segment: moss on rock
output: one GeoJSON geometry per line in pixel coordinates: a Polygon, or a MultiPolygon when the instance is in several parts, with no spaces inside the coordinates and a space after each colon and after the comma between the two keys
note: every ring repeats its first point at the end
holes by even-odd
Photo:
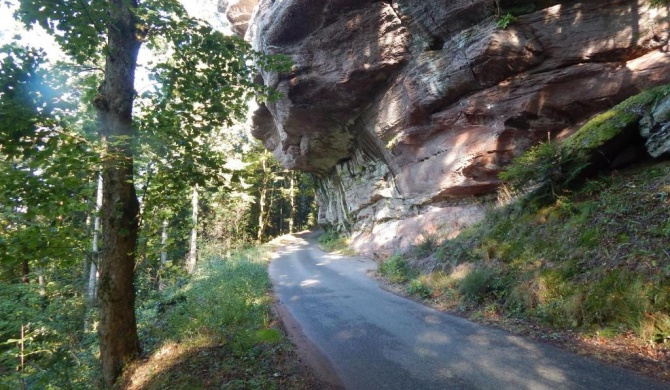
{"type": "Polygon", "coordinates": [[[553,199],[563,190],[573,186],[578,181],[602,168],[608,168],[620,153],[636,143],[643,144],[640,134],[641,123],[651,116],[657,105],[670,94],[670,84],[648,90],[625,100],[611,109],[594,117],[560,145],[554,144],[541,144],[534,147],[518,158],[500,175],[501,179],[517,189],[535,187],[535,198],[553,199]]]}
{"type": "Polygon", "coordinates": [[[594,117],[572,136],[566,140],[563,146],[564,150],[573,152],[582,151],[595,151],[605,145],[610,141],[618,137],[624,132],[637,129],[640,120],[649,114],[657,102],[661,99],[670,94],[670,86],[665,85],[641,93],[625,100],[611,109],[594,117]]]}

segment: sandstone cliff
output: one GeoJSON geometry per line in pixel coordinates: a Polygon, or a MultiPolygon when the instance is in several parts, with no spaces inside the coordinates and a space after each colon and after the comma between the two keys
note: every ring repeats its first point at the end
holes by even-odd
{"type": "Polygon", "coordinates": [[[592,116],[649,87],[670,82],[670,55],[668,51],[668,6],[652,7],[649,1],[625,0],[554,1],[494,0],[393,0],[383,1],[361,0],[223,0],[219,5],[258,51],[287,54],[296,62],[291,74],[263,73],[263,81],[283,93],[284,98],[259,108],[253,117],[253,132],[285,167],[313,173],[319,177],[319,221],[352,231],[354,248],[368,255],[384,255],[409,246],[423,235],[438,231],[449,236],[482,217],[487,198],[499,185],[498,173],[511,159],[540,141],[565,137],[592,116]],[[499,18],[508,11],[520,16],[503,29],[499,18]]]}

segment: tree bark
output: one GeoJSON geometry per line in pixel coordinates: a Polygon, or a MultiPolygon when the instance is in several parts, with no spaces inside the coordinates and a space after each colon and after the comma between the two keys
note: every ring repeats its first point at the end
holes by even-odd
{"type": "Polygon", "coordinates": [[[21,276],[22,283],[26,283],[26,284],[30,283],[30,279],[29,276],[30,272],[30,268],[29,263],[27,259],[23,259],[22,261],[21,268],[22,278],[21,276]]]}
{"type": "Polygon", "coordinates": [[[296,215],[295,188],[295,171],[290,171],[290,184],[289,191],[290,205],[289,228],[289,234],[294,233],[295,228],[294,226],[296,215]]]}
{"type": "Polygon", "coordinates": [[[140,355],[135,312],[134,270],[139,222],[139,205],[133,181],[133,163],[132,142],[136,135],[132,125],[132,111],[134,96],[134,76],[140,44],[134,10],[137,6],[136,0],[109,0],[108,5],[108,15],[105,78],[94,101],[98,116],[99,133],[106,146],[102,169],[103,187],[103,200],[101,212],[103,246],[100,259],[98,293],[100,312],[99,336],[103,375],[106,382],[112,386],[126,364],[140,355]]]}
{"type": "Polygon", "coordinates": [[[166,284],[165,283],[164,273],[166,272],[167,258],[167,251],[168,229],[168,221],[164,220],[162,224],[161,241],[160,265],[159,280],[158,288],[160,292],[165,288],[166,284]]]}
{"type": "Polygon", "coordinates": [[[88,295],[88,303],[92,306],[95,301],[98,277],[98,265],[100,262],[99,240],[101,232],[101,218],[100,211],[102,207],[103,197],[103,182],[102,175],[99,174],[96,195],[96,205],[94,221],[94,226],[92,244],[92,256],[93,260],[90,262],[90,266],[87,289],[88,295]]]}
{"type": "Polygon", "coordinates": [[[265,206],[267,190],[268,178],[266,170],[266,160],[267,158],[265,150],[261,156],[262,168],[262,185],[260,190],[259,203],[258,229],[257,234],[257,238],[258,242],[262,242],[264,234],[265,226],[265,206]]]}
{"type": "Polygon", "coordinates": [[[198,213],[198,186],[196,183],[193,188],[192,203],[192,224],[193,224],[191,232],[190,245],[189,254],[187,264],[187,272],[190,274],[194,273],[197,259],[197,235],[198,213]]]}

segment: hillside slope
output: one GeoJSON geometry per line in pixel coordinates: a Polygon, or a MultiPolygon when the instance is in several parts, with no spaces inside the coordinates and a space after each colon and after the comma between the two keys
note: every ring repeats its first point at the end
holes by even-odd
{"type": "Polygon", "coordinates": [[[501,189],[497,206],[489,205],[484,220],[450,239],[436,235],[427,235],[405,255],[395,254],[380,265],[380,271],[392,281],[406,284],[405,291],[447,308],[460,310],[484,318],[495,318],[503,324],[515,323],[528,331],[537,328],[543,337],[557,340],[572,348],[584,347],[593,354],[619,361],[665,380],[670,380],[670,210],[670,162],[645,155],[641,136],[651,124],[652,134],[668,127],[667,123],[658,126],[659,119],[667,116],[670,88],[659,87],[628,99],[610,110],[595,117],[572,136],[561,142],[545,143],[531,149],[512,163],[502,176],[509,184],[501,189]],[[624,169],[613,169],[622,155],[628,155],[626,162],[635,164],[624,169]],[[524,194],[514,198],[510,196],[516,189],[524,194]],[[594,349],[595,344],[609,348],[594,349]]]}

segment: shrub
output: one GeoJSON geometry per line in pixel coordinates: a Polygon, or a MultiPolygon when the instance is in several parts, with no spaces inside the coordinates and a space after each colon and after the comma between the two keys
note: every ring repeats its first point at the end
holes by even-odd
{"type": "Polygon", "coordinates": [[[410,279],[415,273],[411,268],[407,261],[400,254],[396,253],[380,264],[379,271],[382,275],[388,278],[391,282],[398,283],[403,283],[410,279]]]}
{"type": "Polygon", "coordinates": [[[571,154],[554,142],[547,142],[535,146],[516,159],[500,174],[500,178],[511,186],[515,191],[524,191],[534,187],[533,193],[537,199],[548,200],[553,200],[561,190],[566,189],[578,178],[580,174],[589,164],[576,154],[571,154]]]}
{"type": "Polygon", "coordinates": [[[414,248],[415,254],[419,257],[427,257],[434,253],[439,247],[440,243],[440,237],[436,234],[426,234],[414,248]]]}
{"type": "Polygon", "coordinates": [[[507,14],[501,15],[499,16],[496,21],[497,25],[502,29],[506,29],[511,23],[513,23],[516,19],[517,18],[510,13],[505,13],[507,14]]]}
{"type": "Polygon", "coordinates": [[[326,230],[318,239],[318,241],[323,250],[329,252],[338,252],[349,255],[353,255],[355,253],[348,246],[349,242],[348,238],[342,235],[335,230],[326,230]]]}
{"type": "Polygon", "coordinates": [[[410,281],[406,289],[407,293],[411,295],[416,295],[423,299],[431,298],[433,291],[431,287],[419,278],[410,281]]]}
{"type": "Polygon", "coordinates": [[[435,251],[435,257],[438,263],[441,264],[441,268],[452,268],[464,262],[476,260],[478,258],[477,253],[472,249],[475,247],[475,243],[480,239],[481,230],[478,230],[478,224],[468,229],[466,229],[455,239],[446,240],[439,244],[435,251]]]}
{"type": "Polygon", "coordinates": [[[458,288],[459,293],[466,299],[476,303],[481,303],[499,289],[499,281],[498,279],[499,275],[498,271],[491,267],[483,267],[474,269],[463,278],[458,288]]]}

